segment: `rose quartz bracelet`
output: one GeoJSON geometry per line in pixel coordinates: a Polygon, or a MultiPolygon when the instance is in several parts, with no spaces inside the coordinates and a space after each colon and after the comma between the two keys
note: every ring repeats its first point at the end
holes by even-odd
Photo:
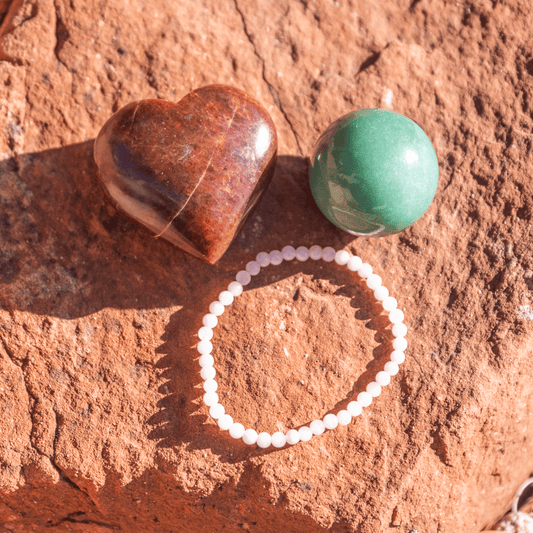
{"type": "Polygon", "coordinates": [[[407,327],[403,324],[404,314],[397,306],[397,300],[390,296],[388,289],[381,284],[381,277],[372,273],[372,267],[364,262],[357,256],[352,256],[345,250],[336,251],[330,247],[323,248],[315,245],[310,248],[286,246],[280,251],[276,250],[269,253],[262,252],[258,254],[255,261],[250,261],[243,270],[236,275],[236,280],[230,283],[227,290],[220,293],[218,300],[211,303],[209,307],[209,313],[203,317],[203,325],[197,333],[200,340],[197,348],[200,355],[201,377],[205,380],[203,386],[205,393],[202,401],[209,407],[210,416],[217,421],[221,430],[228,431],[233,438],[242,440],[249,445],[257,444],[260,448],[267,448],[271,445],[279,449],[287,444],[292,445],[310,440],[313,436],[322,434],[326,429],[333,430],[339,425],[347,425],[367,407],[372,403],[373,399],[380,395],[382,388],[390,383],[392,377],[398,373],[400,364],[405,360],[404,352],[407,347],[406,335],[407,327]],[[279,265],[283,260],[290,261],[294,259],[305,262],[308,258],[330,262],[334,261],[340,265],[345,265],[364,279],[376,298],[388,313],[390,321],[393,325],[392,332],[395,338],[393,342],[393,351],[383,370],[377,373],[375,380],[368,384],[365,391],[359,393],[356,400],[350,402],[346,409],[313,421],[307,426],[289,430],[287,433],[277,432],[271,435],[266,432],[257,433],[255,429],[246,429],[241,423],[235,422],[220,403],[216,391],[218,387],[215,377],[214,359],[211,354],[213,347],[211,340],[213,336],[213,329],[218,323],[218,318],[224,311],[243,291],[243,287],[251,281],[251,276],[257,275],[261,269],[271,265],[279,265]]]}

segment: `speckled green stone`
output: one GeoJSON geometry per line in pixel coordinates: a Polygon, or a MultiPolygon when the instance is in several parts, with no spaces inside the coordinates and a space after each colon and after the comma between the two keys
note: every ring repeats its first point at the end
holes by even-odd
{"type": "Polygon", "coordinates": [[[356,235],[371,236],[383,236],[397,233],[409,227],[425,213],[434,197],[438,182],[438,162],[433,146],[424,131],[413,121],[398,113],[381,109],[366,109],[347,114],[329,126],[319,139],[311,158],[310,179],[312,193],[320,209],[329,220],[342,229],[356,235]]]}

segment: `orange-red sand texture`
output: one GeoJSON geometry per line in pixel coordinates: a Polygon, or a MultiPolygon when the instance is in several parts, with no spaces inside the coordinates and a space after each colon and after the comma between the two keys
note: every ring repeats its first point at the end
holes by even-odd
{"type": "MultiPolygon", "coordinates": [[[[187,1],[0,0],[0,374],[0,524],[12,532],[242,532],[475,533],[495,522],[508,508],[517,486],[533,472],[533,297],[532,219],[533,215],[533,71],[532,8],[529,0],[447,0],[187,1]],[[405,311],[409,345],[406,362],[382,395],[351,424],[292,447],[264,452],[237,442],[217,428],[202,403],[195,334],[211,301],[256,254],[290,245],[343,247],[371,264],[405,311]],[[92,142],[110,115],[128,102],[152,97],[177,101],[196,87],[215,83],[238,86],[264,105],[277,125],[279,162],[271,186],[227,253],[211,267],[123,219],[108,203],[96,180],[92,142]],[[382,239],[355,238],[330,225],[317,208],[308,189],[308,157],[320,132],[343,113],[366,107],[383,107],[408,115],[428,133],[441,163],[437,196],[425,216],[405,233],[382,239]]],[[[221,319],[213,340],[221,400],[234,419],[268,432],[297,427],[341,408],[381,370],[391,350],[390,326],[364,285],[344,268],[312,261],[266,268],[221,319]]]]}

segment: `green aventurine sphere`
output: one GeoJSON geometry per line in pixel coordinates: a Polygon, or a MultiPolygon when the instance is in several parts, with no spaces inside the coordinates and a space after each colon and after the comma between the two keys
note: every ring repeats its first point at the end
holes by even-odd
{"type": "Polygon", "coordinates": [[[438,162],[433,146],[424,131],[413,121],[398,113],[381,109],[366,109],[347,114],[329,126],[319,139],[311,158],[310,179],[312,193],[320,209],[330,221],[342,229],[356,235],[371,236],[383,236],[397,233],[409,227],[424,214],[434,197],[438,181],[438,162]]]}

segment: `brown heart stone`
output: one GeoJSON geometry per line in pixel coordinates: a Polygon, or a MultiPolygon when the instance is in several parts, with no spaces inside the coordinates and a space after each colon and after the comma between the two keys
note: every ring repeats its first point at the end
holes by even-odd
{"type": "Polygon", "coordinates": [[[212,264],[216,262],[228,248],[268,185],[274,173],[277,150],[277,137],[273,121],[263,106],[240,90],[222,85],[213,85],[194,90],[177,103],[160,100],[144,100],[128,104],[113,115],[102,128],[95,142],[94,154],[100,182],[105,192],[119,211],[185,251],[212,264]]]}

